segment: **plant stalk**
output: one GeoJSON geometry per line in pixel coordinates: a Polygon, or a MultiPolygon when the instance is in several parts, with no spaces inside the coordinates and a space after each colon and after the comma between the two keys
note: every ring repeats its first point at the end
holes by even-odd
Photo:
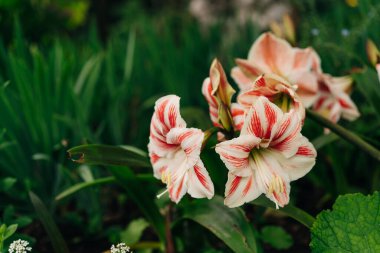
{"type": "Polygon", "coordinates": [[[342,138],[355,145],[359,147],[360,149],[368,154],[374,158],[378,161],[380,161],[380,150],[377,149],[354,133],[337,124],[335,124],[327,119],[312,111],[307,109],[306,111],[308,116],[315,121],[325,127],[329,129],[336,134],[342,138]]]}

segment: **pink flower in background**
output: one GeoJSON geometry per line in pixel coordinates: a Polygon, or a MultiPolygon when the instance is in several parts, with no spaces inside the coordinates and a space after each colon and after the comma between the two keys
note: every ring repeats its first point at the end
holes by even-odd
{"type": "Polygon", "coordinates": [[[150,141],[148,145],[149,155],[153,168],[155,177],[167,184],[167,190],[172,201],[178,203],[187,191],[193,198],[202,198],[206,197],[210,199],[214,194],[214,187],[209,175],[200,158],[201,147],[203,142],[204,134],[201,130],[193,128],[186,128],[186,124],[180,115],[179,106],[179,102],[180,98],[174,95],[168,95],[157,100],[155,106],[155,111],[152,117],[150,131],[150,141]]]}
{"type": "Polygon", "coordinates": [[[272,103],[265,97],[259,97],[252,106],[247,116],[239,137],[217,144],[216,151],[219,154],[229,171],[225,192],[225,204],[230,207],[236,207],[255,199],[263,193],[276,204],[276,207],[285,205],[289,203],[290,181],[296,180],[308,173],[315,164],[316,152],[313,146],[300,132],[302,126],[302,122],[297,113],[293,109],[288,113],[283,113],[276,105],[272,103]]]}
{"type": "Polygon", "coordinates": [[[231,129],[239,130],[243,124],[244,116],[244,112],[242,107],[235,103],[231,103],[231,99],[235,91],[228,82],[226,75],[222,66],[219,61],[215,59],[212,64],[210,68],[210,76],[204,80],[202,88],[202,92],[209,105],[209,112],[211,120],[214,126],[217,127],[226,129],[228,132],[231,129]]]}
{"type": "Polygon", "coordinates": [[[238,66],[233,68],[231,72],[231,75],[239,86],[239,88],[243,91],[251,88],[254,80],[262,74],[276,74],[287,80],[288,82],[297,87],[297,93],[305,107],[310,107],[316,99],[318,88],[317,76],[313,70],[313,61],[312,54],[315,52],[310,48],[305,49],[293,48],[287,41],[278,38],[270,33],[264,33],[253,44],[249,52],[247,60],[241,59],[237,59],[236,62],[238,66]]]}
{"type": "Polygon", "coordinates": [[[341,117],[347,120],[353,121],[358,118],[360,114],[356,106],[351,99],[348,93],[352,85],[352,78],[348,76],[340,77],[333,77],[327,74],[321,74],[319,84],[319,95],[317,101],[313,104],[313,109],[321,115],[335,123],[338,122],[341,117]]]}
{"type": "Polygon", "coordinates": [[[241,92],[238,97],[238,101],[241,106],[244,107],[245,111],[248,111],[254,103],[258,100],[260,96],[264,96],[268,98],[271,102],[277,105],[284,113],[288,112],[293,109],[298,112],[299,116],[303,120],[305,116],[305,109],[298,96],[295,91],[296,91],[296,87],[288,82],[280,76],[273,74],[263,74],[254,81],[251,87],[241,92]]]}

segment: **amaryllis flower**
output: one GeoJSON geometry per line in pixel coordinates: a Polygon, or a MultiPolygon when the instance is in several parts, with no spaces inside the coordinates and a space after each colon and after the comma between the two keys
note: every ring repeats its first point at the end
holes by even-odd
{"type": "Polygon", "coordinates": [[[200,158],[201,147],[203,142],[204,134],[201,130],[193,128],[186,128],[186,124],[180,115],[179,106],[180,97],[173,95],[169,95],[159,99],[155,105],[155,111],[152,117],[150,131],[150,141],[148,145],[150,159],[153,167],[155,177],[162,180],[167,186],[167,190],[172,201],[178,203],[187,191],[193,198],[202,198],[206,197],[210,199],[214,194],[214,187],[209,175],[200,158]]]}
{"type": "Polygon", "coordinates": [[[286,80],[279,76],[274,74],[263,74],[256,79],[253,84],[250,88],[243,91],[239,94],[238,99],[239,104],[245,108],[247,112],[260,96],[264,96],[268,98],[271,102],[277,105],[284,113],[288,112],[293,109],[297,111],[301,119],[303,120],[305,116],[305,109],[298,96],[295,91],[296,91],[297,87],[291,84],[286,80]]]}
{"type": "Polygon", "coordinates": [[[262,74],[268,74],[272,73],[280,76],[285,79],[290,83],[297,86],[297,93],[305,107],[311,106],[315,100],[317,95],[318,87],[317,77],[312,69],[312,56],[313,50],[310,48],[304,49],[294,48],[286,41],[276,37],[270,33],[263,33],[255,42],[250,49],[247,60],[241,59],[237,59],[236,62],[238,66],[232,69],[231,75],[239,86],[242,91],[251,88],[252,83],[256,78],[262,74]]]}
{"type": "Polygon", "coordinates": [[[290,181],[296,180],[308,173],[315,164],[316,152],[313,146],[300,132],[302,124],[298,115],[293,109],[288,113],[283,113],[276,105],[272,103],[265,97],[260,97],[252,106],[247,116],[239,137],[217,144],[216,151],[219,154],[229,171],[225,192],[225,204],[230,207],[236,207],[255,199],[263,193],[278,206],[282,207],[289,203],[290,181]]]}
{"type": "Polygon", "coordinates": [[[216,58],[212,63],[210,70],[210,76],[204,80],[202,88],[202,92],[207,101],[209,105],[209,111],[211,120],[214,126],[225,129],[228,131],[234,130],[240,130],[243,123],[244,117],[243,118],[244,112],[241,107],[235,103],[231,103],[231,99],[235,91],[228,82],[226,75],[222,66],[216,58]]]}
{"type": "Polygon", "coordinates": [[[341,117],[347,120],[351,121],[357,119],[360,115],[360,114],[356,106],[351,99],[348,93],[351,88],[352,84],[352,78],[348,76],[338,77],[333,77],[327,74],[321,74],[319,78],[320,78],[319,85],[320,86],[318,98],[313,106],[313,110],[335,123],[338,122],[341,117]]]}

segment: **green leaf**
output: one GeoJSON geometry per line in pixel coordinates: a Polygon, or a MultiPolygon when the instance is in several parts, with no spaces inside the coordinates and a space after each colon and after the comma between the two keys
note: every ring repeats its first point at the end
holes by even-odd
{"type": "Polygon", "coordinates": [[[151,196],[148,191],[144,190],[144,186],[143,181],[138,178],[129,168],[125,167],[108,167],[108,168],[120,184],[120,185],[124,187],[129,198],[132,199],[139,208],[149,222],[153,227],[162,242],[166,242],[165,231],[164,217],[160,213],[158,207],[154,202],[155,196],[151,196]]]}
{"type": "Polygon", "coordinates": [[[365,196],[359,193],[340,196],[338,198],[333,206],[332,210],[326,210],[321,212],[318,216],[311,230],[311,241],[310,245],[313,253],[317,253],[322,252],[326,253],[355,252],[380,252],[380,193],[376,191],[373,195],[365,196]]]}
{"type": "Polygon", "coordinates": [[[102,178],[87,182],[84,182],[76,184],[70,187],[58,195],[56,196],[55,200],[58,201],[67,197],[77,192],[86,188],[99,185],[108,184],[116,181],[114,177],[105,177],[107,178],[102,178]]]}
{"type": "Polygon", "coordinates": [[[30,199],[35,209],[36,213],[42,224],[52,244],[55,253],[69,253],[69,251],[64,239],[53,219],[53,218],[49,212],[46,207],[37,195],[30,191],[29,194],[30,199]]]}
{"type": "MultiPolygon", "coordinates": [[[[277,211],[282,213],[298,221],[302,224],[309,228],[310,228],[315,221],[315,218],[301,209],[298,208],[290,204],[289,204],[277,210],[277,211]]],[[[260,196],[260,197],[256,199],[252,202],[253,204],[261,206],[270,208],[275,209],[275,204],[263,195],[260,196]]]]}
{"type": "Polygon", "coordinates": [[[121,242],[128,244],[126,245],[131,245],[137,243],[140,239],[143,232],[148,226],[149,228],[149,223],[144,219],[140,218],[132,221],[125,230],[121,232],[121,242]]]}
{"type": "Polygon", "coordinates": [[[291,236],[282,228],[277,226],[265,226],[261,231],[261,237],[263,241],[269,244],[274,248],[279,250],[283,250],[288,249],[293,245],[293,240],[291,236]]]}
{"type": "Polygon", "coordinates": [[[257,246],[253,228],[247,219],[242,209],[238,208],[228,208],[223,203],[223,197],[217,196],[211,200],[201,199],[195,200],[185,208],[184,218],[190,219],[200,224],[209,230],[219,238],[236,253],[253,253],[257,252],[257,246]]]}
{"type": "Polygon", "coordinates": [[[3,236],[3,238],[4,240],[8,238],[13,235],[16,231],[18,226],[17,224],[13,224],[9,226],[8,226],[3,236]]]}
{"type": "Polygon", "coordinates": [[[152,167],[146,154],[145,156],[142,150],[136,150],[136,148],[127,146],[112,146],[96,144],[89,145],[84,145],[71,148],[68,152],[71,158],[74,162],[90,164],[91,165],[118,166],[125,166],[148,167],[152,167]]]}

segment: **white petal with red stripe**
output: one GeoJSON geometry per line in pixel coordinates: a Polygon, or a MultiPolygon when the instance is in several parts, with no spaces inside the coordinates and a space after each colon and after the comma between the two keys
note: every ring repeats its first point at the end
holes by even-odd
{"type": "Polygon", "coordinates": [[[188,193],[194,198],[202,198],[206,197],[210,200],[214,195],[214,186],[208,173],[202,161],[198,159],[198,162],[192,167],[194,168],[189,169],[188,176],[188,193]]]}
{"type": "Polygon", "coordinates": [[[230,172],[228,174],[228,180],[226,184],[225,193],[225,197],[224,204],[231,208],[240,206],[245,203],[249,202],[259,197],[262,193],[257,185],[252,173],[250,176],[244,177],[237,176],[230,172]]]}

